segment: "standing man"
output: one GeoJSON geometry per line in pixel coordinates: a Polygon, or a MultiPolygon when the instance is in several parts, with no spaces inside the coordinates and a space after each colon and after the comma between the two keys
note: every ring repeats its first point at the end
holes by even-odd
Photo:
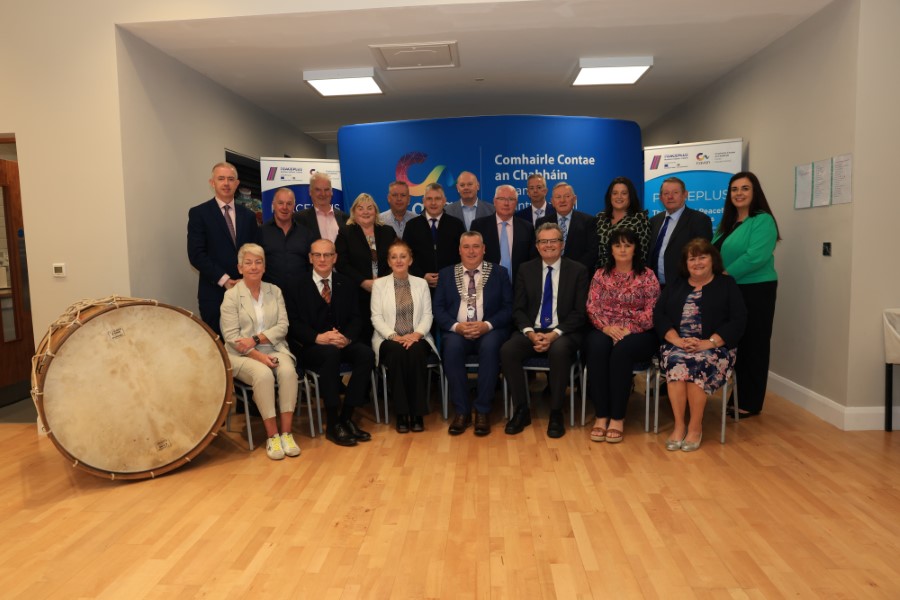
{"type": "Polygon", "coordinates": [[[438,272],[445,267],[456,264],[460,258],[459,251],[460,235],[466,231],[465,226],[461,220],[449,215],[445,211],[446,198],[443,188],[439,183],[431,183],[426,186],[423,202],[424,209],[422,214],[410,221],[405,230],[403,238],[412,250],[414,260],[409,270],[411,274],[425,279],[433,291],[438,283],[438,272]]]}
{"type": "Polygon", "coordinates": [[[296,220],[311,231],[314,239],[327,239],[333,242],[336,238],[339,230],[345,226],[347,217],[341,210],[333,207],[331,202],[333,195],[331,180],[328,174],[317,171],[311,175],[309,191],[313,206],[297,212],[296,220]]]}
{"type": "Polygon", "coordinates": [[[398,238],[402,238],[407,223],[416,216],[414,212],[408,210],[410,199],[409,188],[407,182],[398,180],[390,183],[387,198],[390,209],[379,214],[384,224],[393,226],[398,238]]]}
{"type": "Polygon", "coordinates": [[[258,239],[258,228],[255,214],[247,208],[235,205],[234,196],[240,183],[234,166],[226,162],[220,162],[213,167],[209,184],[214,191],[215,197],[189,210],[187,229],[187,250],[190,264],[199,271],[198,304],[202,320],[220,336],[220,309],[226,290],[234,286],[240,277],[237,266],[237,251],[244,243],[256,243],[258,239]]]}
{"type": "Polygon", "coordinates": [[[359,339],[364,319],[360,316],[356,285],[348,278],[333,270],[337,257],[334,244],[330,240],[320,239],[312,244],[309,260],[313,267],[311,276],[302,277],[296,283],[295,300],[289,306],[289,326],[288,341],[303,365],[318,373],[321,394],[325,405],[327,417],[326,438],[337,445],[352,446],[371,439],[371,435],[358,427],[352,419],[354,409],[364,403],[368,392],[375,356],[369,341],[359,339]],[[353,368],[342,407],[339,400],[340,363],[349,363],[353,368]]]}
{"type": "Polygon", "coordinates": [[[447,205],[446,212],[464,222],[466,229],[470,231],[472,222],[477,218],[489,216],[493,214],[495,210],[494,205],[478,200],[478,194],[480,187],[477,177],[472,172],[464,171],[458,176],[456,185],[460,200],[447,205]]]}
{"type": "Polygon", "coordinates": [[[556,214],[539,219],[537,227],[546,222],[558,223],[562,232],[564,243],[564,256],[582,263],[587,268],[589,273],[593,273],[598,259],[598,239],[596,217],[574,209],[577,198],[571,185],[565,182],[555,184],[552,196],[556,214]]]}
{"type": "Polygon", "coordinates": [[[468,381],[465,365],[467,355],[477,354],[479,363],[475,409],[475,435],[484,436],[490,433],[490,412],[500,369],[498,359],[501,346],[508,338],[512,311],[512,290],[506,270],[499,265],[484,261],[485,247],[480,234],[474,231],[462,233],[459,244],[461,263],[441,269],[433,306],[434,318],[442,333],[442,356],[450,398],[456,413],[448,431],[450,435],[461,435],[471,423],[472,406],[468,397],[468,381]]]}
{"type": "Polygon", "coordinates": [[[286,305],[290,303],[290,296],[295,290],[297,283],[301,277],[308,276],[309,268],[309,254],[311,245],[314,240],[312,232],[304,226],[295,222],[295,194],[290,188],[282,187],[275,191],[272,203],[273,218],[260,228],[260,244],[266,252],[266,268],[264,280],[279,287],[285,298],[286,305]]]}
{"type": "Polygon", "coordinates": [[[503,373],[509,384],[515,408],[513,416],[506,425],[505,432],[511,435],[519,434],[532,421],[527,401],[526,382],[523,372],[523,363],[528,357],[547,356],[550,364],[551,409],[547,433],[550,438],[559,438],[565,434],[562,406],[568,381],[566,377],[581,345],[583,328],[586,322],[586,304],[590,279],[587,269],[579,263],[562,256],[564,246],[560,227],[553,223],[545,223],[538,228],[536,245],[541,258],[523,264],[515,283],[513,311],[513,325],[516,330],[502,348],[500,354],[503,373]]]}
{"type": "Polygon", "coordinates": [[[663,181],[660,190],[660,198],[666,210],[653,216],[651,220],[651,240],[654,245],[650,251],[648,265],[657,275],[659,281],[662,286],[672,282],[679,277],[679,265],[683,247],[691,240],[698,237],[712,240],[712,226],[710,217],[704,213],[687,207],[685,203],[688,195],[683,181],[676,177],[669,177],[663,181]]]}
{"type": "Polygon", "coordinates": [[[548,191],[544,177],[538,173],[534,173],[529,176],[527,182],[527,194],[530,200],[530,205],[516,212],[515,216],[530,222],[536,229],[538,220],[546,216],[553,216],[556,212],[553,205],[547,202],[546,197],[548,191]]]}
{"type": "Polygon", "coordinates": [[[518,199],[516,188],[510,185],[501,185],[496,188],[494,203],[496,211],[493,215],[477,219],[472,222],[471,230],[481,233],[485,246],[486,260],[505,266],[510,276],[510,282],[514,282],[520,265],[535,256],[534,229],[530,222],[513,217],[518,199]]]}

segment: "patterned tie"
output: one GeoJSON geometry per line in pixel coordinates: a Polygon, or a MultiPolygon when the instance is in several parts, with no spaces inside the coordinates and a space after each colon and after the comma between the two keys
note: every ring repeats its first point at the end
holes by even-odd
{"type": "Polygon", "coordinates": [[[564,244],[567,238],[568,230],[568,222],[569,216],[562,216],[559,220],[559,224],[561,231],[564,244]]]}
{"type": "Polygon", "coordinates": [[[507,231],[509,223],[505,221],[501,221],[502,228],[500,238],[500,258],[501,256],[500,264],[507,269],[507,273],[510,280],[512,283],[512,275],[511,258],[509,244],[509,240],[507,231]]]}
{"type": "Polygon", "coordinates": [[[467,270],[466,273],[469,277],[469,280],[467,292],[467,322],[473,322],[477,320],[477,305],[475,281],[475,274],[480,271],[476,269],[474,270],[467,270]]]}
{"type": "Polygon", "coordinates": [[[543,328],[549,328],[552,322],[552,312],[553,294],[552,275],[553,267],[548,266],[547,269],[540,313],[540,323],[543,328]]]}
{"type": "Polygon", "coordinates": [[[236,244],[236,234],[234,224],[230,216],[231,204],[227,204],[223,206],[224,215],[233,244],[237,245],[236,244]]]}
{"type": "Polygon", "coordinates": [[[436,248],[438,236],[437,223],[437,218],[430,218],[431,226],[431,232],[433,243],[436,248]]]}
{"type": "Polygon", "coordinates": [[[544,209],[534,209],[534,214],[535,220],[534,218],[535,223],[541,218],[544,216],[544,209]]]}
{"type": "Polygon", "coordinates": [[[657,237],[653,251],[650,264],[652,269],[656,272],[660,282],[664,282],[664,273],[660,273],[658,267],[659,258],[662,250],[662,247],[671,218],[668,214],[665,218],[664,223],[657,237]]]}
{"type": "Polygon", "coordinates": [[[328,280],[329,279],[323,278],[320,281],[322,285],[321,295],[326,303],[330,304],[332,297],[332,295],[328,280]]]}

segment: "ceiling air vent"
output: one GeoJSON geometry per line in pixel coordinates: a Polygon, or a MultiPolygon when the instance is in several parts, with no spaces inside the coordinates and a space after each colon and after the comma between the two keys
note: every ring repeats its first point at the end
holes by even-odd
{"type": "Polygon", "coordinates": [[[399,70],[455,67],[459,65],[458,47],[456,41],[436,42],[373,45],[369,46],[379,64],[383,70],[399,70]]]}

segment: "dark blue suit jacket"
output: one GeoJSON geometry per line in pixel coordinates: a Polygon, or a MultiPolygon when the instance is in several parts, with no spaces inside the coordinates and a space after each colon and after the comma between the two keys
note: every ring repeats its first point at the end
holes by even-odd
{"type": "MultiPolygon", "coordinates": [[[[514,216],[525,220],[534,225],[536,225],[533,216],[533,208],[530,202],[527,207],[520,210],[515,213],[514,216]]],[[[551,217],[556,215],[556,210],[548,201],[545,205],[544,217],[551,217]]]]}
{"type": "MultiPolygon", "coordinates": [[[[534,229],[531,222],[513,217],[513,239],[511,256],[512,270],[512,277],[514,282],[518,271],[519,265],[537,256],[534,229]]],[[[485,260],[499,265],[501,258],[498,228],[495,214],[473,220],[471,230],[481,233],[485,246],[485,260]]]]}
{"type": "Polygon", "coordinates": [[[225,290],[217,283],[225,273],[232,279],[241,278],[237,268],[237,251],[244,243],[259,243],[259,232],[255,214],[247,208],[234,204],[236,228],[236,244],[232,240],[224,215],[213,198],[189,210],[187,229],[187,250],[190,263],[199,271],[198,302],[202,320],[219,333],[219,314],[225,290]]]}
{"type": "MultiPolygon", "coordinates": [[[[489,322],[494,329],[509,329],[512,317],[512,302],[513,298],[512,287],[505,269],[498,264],[494,264],[492,273],[485,285],[483,295],[483,305],[484,315],[480,315],[478,320],[489,322]]],[[[434,319],[441,330],[448,331],[457,321],[457,317],[462,299],[457,288],[454,274],[455,264],[441,269],[438,276],[438,284],[436,288],[432,307],[434,319]]]]}

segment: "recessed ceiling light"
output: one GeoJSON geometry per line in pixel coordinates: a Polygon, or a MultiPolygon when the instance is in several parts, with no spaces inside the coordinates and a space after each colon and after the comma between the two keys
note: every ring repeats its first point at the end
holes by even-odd
{"type": "Polygon", "coordinates": [[[583,58],[579,60],[580,71],[572,85],[576,86],[589,85],[600,85],[635,84],[653,64],[653,57],[647,56],[645,57],[608,58],[583,58]]]}
{"type": "Polygon", "coordinates": [[[359,68],[303,71],[303,79],[323,96],[335,96],[379,94],[383,93],[374,78],[374,68],[370,67],[359,68]]]}

